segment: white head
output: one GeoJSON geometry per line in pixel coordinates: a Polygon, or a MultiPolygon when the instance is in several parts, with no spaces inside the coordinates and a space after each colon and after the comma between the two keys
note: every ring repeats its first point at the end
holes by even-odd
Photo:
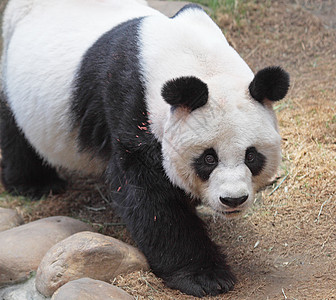
{"type": "Polygon", "coordinates": [[[224,82],[218,82],[219,78],[213,78],[205,82],[198,78],[191,76],[180,77],[167,81],[162,88],[161,95],[166,102],[171,105],[170,114],[166,122],[162,139],[163,159],[164,167],[168,176],[172,182],[193,196],[202,200],[222,215],[226,217],[234,217],[240,214],[247,208],[254,198],[254,193],[268,182],[274,176],[281,159],[280,138],[278,131],[276,118],[272,108],[272,102],[282,99],[286,95],[289,85],[289,75],[279,67],[270,67],[259,71],[251,81],[236,84],[234,79],[224,82]]]}
{"type": "Polygon", "coordinates": [[[144,19],[141,29],[141,57],[143,76],[146,86],[146,100],[152,123],[151,130],[157,139],[162,143],[163,163],[167,175],[172,182],[194,197],[202,200],[224,216],[231,217],[246,209],[253,199],[255,192],[268,182],[274,175],[281,159],[280,148],[281,141],[278,131],[276,118],[272,108],[272,103],[285,97],[289,84],[288,74],[279,67],[266,68],[254,75],[246,63],[229,44],[220,29],[200,7],[193,5],[184,8],[171,19],[157,16],[144,19]]]}

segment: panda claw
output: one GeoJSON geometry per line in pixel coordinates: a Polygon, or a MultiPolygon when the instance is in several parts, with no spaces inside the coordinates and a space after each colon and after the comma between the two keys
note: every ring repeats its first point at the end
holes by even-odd
{"type": "Polygon", "coordinates": [[[171,280],[166,280],[166,284],[170,287],[174,289],[178,289],[183,292],[187,294],[202,298],[203,297],[208,295],[215,296],[222,293],[226,293],[233,289],[235,281],[235,279],[233,275],[227,267],[217,267],[206,270],[204,273],[195,272],[193,275],[186,271],[182,272],[180,270],[179,274],[171,277],[171,280]]]}

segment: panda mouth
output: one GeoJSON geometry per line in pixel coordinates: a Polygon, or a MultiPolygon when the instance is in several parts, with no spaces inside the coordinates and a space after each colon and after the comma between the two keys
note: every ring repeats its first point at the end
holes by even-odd
{"type": "Polygon", "coordinates": [[[235,211],[223,211],[224,214],[234,214],[242,212],[239,210],[233,210],[235,211]]]}
{"type": "Polygon", "coordinates": [[[230,219],[238,217],[241,215],[244,209],[232,209],[222,210],[214,208],[210,206],[203,206],[203,205],[199,207],[199,212],[200,210],[201,215],[212,215],[227,219],[230,219]]]}
{"type": "Polygon", "coordinates": [[[222,211],[221,213],[225,214],[226,215],[233,215],[241,213],[241,210],[235,210],[231,211],[222,211]]]}
{"type": "Polygon", "coordinates": [[[226,217],[233,217],[241,214],[242,210],[215,210],[217,214],[222,215],[224,215],[226,217]]]}

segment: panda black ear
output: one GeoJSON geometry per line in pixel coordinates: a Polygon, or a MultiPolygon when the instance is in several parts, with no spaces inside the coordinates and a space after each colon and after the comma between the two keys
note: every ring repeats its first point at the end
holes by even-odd
{"type": "Polygon", "coordinates": [[[167,81],[162,87],[161,94],[165,101],[169,104],[174,108],[179,107],[187,107],[192,111],[206,104],[209,96],[207,84],[195,77],[191,76],[187,76],[185,77],[181,77],[167,81]]]}
{"type": "Polygon", "coordinates": [[[249,91],[252,97],[257,101],[262,103],[265,98],[271,101],[277,101],[283,99],[286,95],[288,91],[290,82],[288,73],[278,66],[271,66],[263,69],[257,72],[257,73],[252,81],[249,86],[249,91]]]}

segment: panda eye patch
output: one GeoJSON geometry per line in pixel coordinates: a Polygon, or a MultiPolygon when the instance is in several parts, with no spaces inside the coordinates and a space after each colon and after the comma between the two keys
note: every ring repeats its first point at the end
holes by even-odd
{"type": "Polygon", "coordinates": [[[204,151],[199,157],[194,160],[193,165],[197,175],[201,180],[205,181],[209,179],[210,175],[215,168],[217,167],[218,163],[218,157],[216,152],[213,148],[209,148],[204,151]]]}
{"type": "Polygon", "coordinates": [[[255,147],[248,147],[245,154],[245,163],[246,165],[250,170],[253,176],[256,176],[260,174],[264,167],[266,163],[266,158],[264,155],[257,151],[255,147]]]}

